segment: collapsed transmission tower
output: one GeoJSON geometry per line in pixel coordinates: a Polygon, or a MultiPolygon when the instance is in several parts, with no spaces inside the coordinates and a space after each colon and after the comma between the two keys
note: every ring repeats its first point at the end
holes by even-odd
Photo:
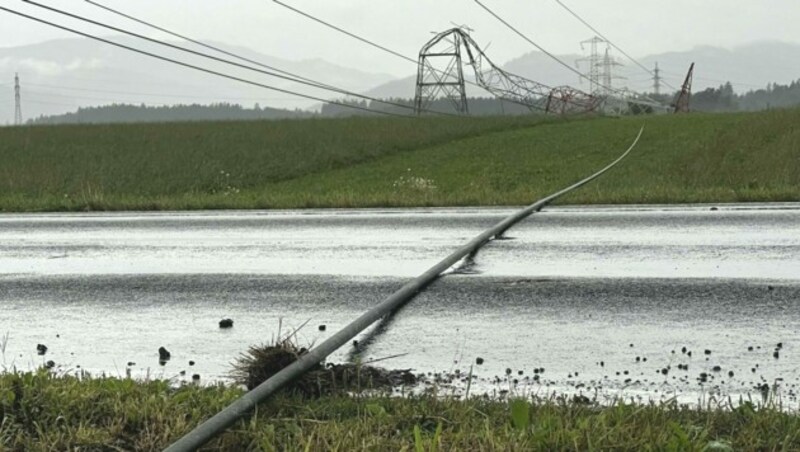
{"type": "Polygon", "coordinates": [[[18,74],[15,73],[15,82],[14,86],[15,100],[15,108],[14,125],[22,125],[23,122],[22,118],[21,101],[21,92],[19,78],[18,74]]]}
{"type": "Polygon", "coordinates": [[[674,113],[688,113],[690,109],[691,92],[692,88],[693,74],[695,63],[692,63],[687,74],[686,78],[678,95],[674,103],[674,113]]]}
{"type": "Polygon", "coordinates": [[[500,99],[522,105],[533,111],[561,114],[592,112],[598,108],[600,98],[570,87],[551,87],[508,72],[495,65],[486,55],[464,28],[458,27],[440,33],[423,46],[419,56],[415,104],[417,113],[430,109],[430,105],[441,95],[445,96],[455,107],[458,112],[466,114],[468,110],[464,79],[463,63],[470,65],[474,71],[476,84],[500,99]],[[443,61],[445,65],[435,65],[443,61]]]}
{"type": "Polygon", "coordinates": [[[424,46],[419,55],[415,100],[415,111],[419,114],[430,107],[430,103],[441,95],[449,100],[455,108],[456,112],[463,114],[469,114],[464,78],[461,51],[463,45],[467,45],[462,38],[466,35],[462,33],[446,33],[438,35],[424,46]],[[445,63],[442,67],[441,62],[445,63]]]}

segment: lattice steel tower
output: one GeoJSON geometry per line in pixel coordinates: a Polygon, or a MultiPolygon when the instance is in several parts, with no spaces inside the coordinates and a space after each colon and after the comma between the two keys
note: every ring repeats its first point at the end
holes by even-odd
{"type": "Polygon", "coordinates": [[[14,88],[15,96],[15,110],[14,125],[22,125],[23,121],[22,119],[21,102],[21,92],[18,74],[15,73],[15,84],[14,88]]]}
{"type": "Polygon", "coordinates": [[[653,73],[654,75],[653,79],[654,83],[653,87],[654,91],[654,93],[656,96],[660,95],[661,86],[662,78],[660,74],[660,69],[657,62],[655,64],[655,68],[653,73]]]}
{"type": "Polygon", "coordinates": [[[462,63],[462,46],[464,42],[464,34],[451,31],[439,34],[422,48],[419,54],[415,101],[415,107],[417,115],[428,109],[431,105],[440,95],[450,101],[457,112],[463,114],[469,114],[462,63]]]}

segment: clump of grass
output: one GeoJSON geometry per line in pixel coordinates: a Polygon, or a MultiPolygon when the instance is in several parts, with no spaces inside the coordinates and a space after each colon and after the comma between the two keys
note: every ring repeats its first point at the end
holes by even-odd
{"type": "MultiPolygon", "coordinates": [[[[379,390],[390,391],[396,387],[417,384],[417,378],[408,370],[389,370],[367,365],[347,363],[343,364],[316,364],[312,369],[290,383],[286,389],[290,392],[307,397],[329,396],[341,392],[360,392],[364,390],[379,390]]],[[[231,375],[234,382],[251,390],[300,358],[308,350],[299,346],[290,338],[275,341],[273,344],[250,347],[247,352],[241,354],[233,364],[231,375]]]]}
{"type": "MultiPolygon", "coordinates": [[[[243,353],[234,361],[231,376],[235,382],[244,386],[251,390],[294,362],[306,352],[306,348],[299,348],[290,338],[286,338],[269,345],[251,346],[247,352],[243,353]]],[[[308,395],[314,393],[307,378],[302,378],[294,381],[289,389],[308,395]]],[[[318,364],[311,370],[317,371],[322,369],[322,365],[318,364]]]]}

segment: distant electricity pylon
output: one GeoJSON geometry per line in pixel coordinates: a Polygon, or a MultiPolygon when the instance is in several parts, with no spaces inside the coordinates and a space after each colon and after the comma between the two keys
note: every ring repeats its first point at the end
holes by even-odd
{"type": "Polygon", "coordinates": [[[593,95],[600,95],[601,77],[601,69],[602,65],[601,58],[599,51],[599,46],[607,41],[597,36],[596,36],[588,40],[580,42],[581,48],[584,49],[584,44],[589,44],[589,56],[576,61],[576,65],[582,62],[586,62],[588,65],[588,71],[585,75],[585,77],[589,82],[590,86],[589,93],[593,95]]]}
{"type": "Polygon", "coordinates": [[[692,89],[693,73],[695,63],[692,63],[690,67],[683,85],[679,94],[678,95],[674,104],[675,108],[674,113],[687,113],[690,111],[691,89],[692,89]]]}
{"type": "Polygon", "coordinates": [[[15,95],[15,110],[14,125],[22,125],[23,121],[22,119],[21,100],[21,92],[18,74],[15,73],[15,85],[14,89],[15,95]]]}
{"type": "Polygon", "coordinates": [[[655,66],[653,73],[653,78],[654,86],[653,84],[654,93],[656,96],[660,95],[662,78],[660,74],[660,69],[657,62],[656,61],[655,66]]]}

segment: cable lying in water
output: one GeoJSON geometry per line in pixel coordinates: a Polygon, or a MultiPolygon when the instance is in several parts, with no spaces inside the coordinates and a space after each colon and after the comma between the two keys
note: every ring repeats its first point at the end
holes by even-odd
{"type": "Polygon", "coordinates": [[[243,396],[214,416],[200,425],[166,449],[167,452],[194,451],[252,411],[255,407],[294,379],[300,376],[322,361],[376,321],[396,311],[436,280],[446,271],[466,257],[473,255],[483,246],[494,238],[500,236],[517,223],[538,211],[556,199],[596,179],[622,161],[636,146],[644,131],[644,125],[631,145],[621,156],[602,169],[588,177],[572,185],[546,197],[515,213],[473,239],[418,277],[406,284],[379,304],[358,318],[291,364],[243,396]]]}

